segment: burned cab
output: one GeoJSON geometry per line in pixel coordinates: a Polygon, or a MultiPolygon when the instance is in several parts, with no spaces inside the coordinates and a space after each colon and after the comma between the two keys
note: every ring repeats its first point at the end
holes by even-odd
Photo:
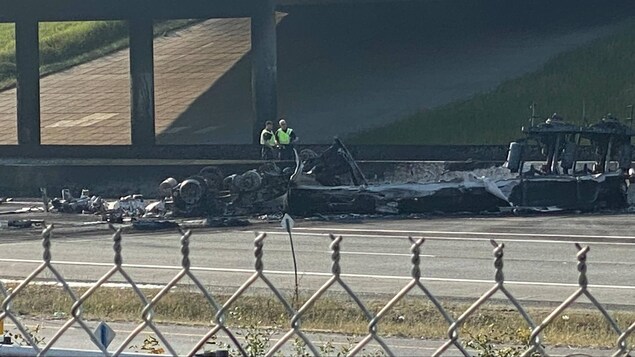
{"type": "Polygon", "coordinates": [[[512,172],[519,174],[519,181],[509,194],[509,202],[516,207],[555,209],[573,209],[588,210],[602,208],[619,208],[627,206],[626,197],[628,175],[631,163],[631,138],[634,134],[631,128],[609,114],[597,123],[589,126],[579,126],[567,123],[559,115],[555,114],[543,123],[522,128],[524,139],[511,143],[505,165],[512,172]],[[532,161],[525,158],[531,149],[538,147],[545,161],[532,161]],[[584,156],[593,157],[592,161],[579,159],[584,156]]]}

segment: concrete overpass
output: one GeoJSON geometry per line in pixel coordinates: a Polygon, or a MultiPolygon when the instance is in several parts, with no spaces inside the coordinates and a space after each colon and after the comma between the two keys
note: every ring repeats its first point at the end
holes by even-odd
{"type": "Polygon", "coordinates": [[[153,19],[167,19],[246,17],[251,18],[252,48],[252,70],[253,100],[256,123],[277,118],[276,76],[277,64],[276,52],[275,9],[277,5],[321,4],[325,1],[282,1],[278,3],[274,0],[74,0],[0,0],[0,22],[15,23],[17,90],[17,118],[18,144],[24,152],[40,150],[41,140],[38,22],[60,21],[128,20],[130,26],[130,33],[131,139],[133,147],[155,145],[153,45],[153,19]]]}
{"type": "MultiPolygon", "coordinates": [[[[37,22],[67,19],[124,19],[130,22],[131,46],[129,53],[131,151],[172,150],[156,144],[155,82],[154,43],[152,39],[152,19],[179,18],[248,17],[249,54],[242,57],[208,92],[202,94],[177,121],[184,121],[209,113],[209,98],[218,108],[227,102],[222,93],[235,78],[243,81],[245,74],[250,75],[251,86],[235,87],[233,93],[241,92],[239,100],[233,106],[250,113],[252,103],[254,115],[242,113],[256,124],[277,117],[279,102],[282,107],[281,113],[301,113],[307,117],[306,132],[316,132],[343,123],[342,117],[330,110],[361,100],[360,95],[366,95],[371,110],[361,114],[369,122],[380,116],[382,101],[397,101],[407,96],[411,103],[419,97],[432,97],[444,91],[449,99],[461,87],[490,88],[491,66],[497,72],[503,71],[505,61],[517,63],[517,68],[508,75],[535,68],[543,62],[525,58],[530,49],[517,50],[514,42],[522,38],[523,31],[533,31],[530,36],[542,36],[560,22],[574,29],[578,25],[570,19],[577,17],[579,23],[589,22],[592,18],[576,16],[576,2],[565,0],[549,7],[555,14],[545,13],[547,1],[502,6],[499,1],[398,1],[394,7],[387,3],[364,12],[373,1],[345,1],[329,10],[330,1],[287,1],[276,4],[246,0],[233,1],[169,0],[145,1],[55,0],[40,8],[37,1],[4,1],[6,11],[0,21],[16,22],[16,36],[18,40],[18,146],[0,148],[0,155],[5,152],[37,156],[54,149],[63,156],[61,148],[41,147],[39,84],[36,59],[37,47],[37,22]],[[470,26],[461,15],[443,15],[433,10],[449,3],[459,6],[453,13],[469,12],[474,5],[483,5],[470,21],[482,14],[483,20],[505,26],[492,26],[484,36],[470,36],[467,32],[454,34],[455,27],[470,26]],[[510,51],[484,56],[489,48],[487,42],[500,41],[504,36],[510,51]],[[326,67],[316,62],[316,57],[340,57],[338,64],[347,63],[345,68],[326,67]],[[448,87],[447,78],[431,76],[423,72],[434,72],[440,70],[456,72],[455,83],[448,87]],[[349,88],[349,94],[359,91],[357,96],[341,95],[337,88],[316,85],[327,81],[349,88]],[[290,14],[275,31],[274,6],[290,14]],[[470,60],[485,63],[479,67],[463,71],[470,60]],[[516,7],[514,16],[499,13],[501,8],[516,7]],[[507,33],[514,25],[522,36],[508,37],[507,33]],[[315,88],[298,88],[298,81],[315,84],[315,88]],[[415,87],[417,82],[434,81],[435,86],[415,87]],[[402,42],[394,43],[386,33],[395,35],[402,42]],[[328,10],[321,11],[297,11],[303,8],[328,10]],[[394,78],[404,81],[392,88],[394,78]],[[320,121],[320,117],[335,117],[330,121],[320,121]],[[431,5],[424,9],[415,7],[424,3],[431,5]],[[569,10],[569,15],[561,14],[563,9],[569,10]],[[280,64],[276,47],[281,51],[280,64]],[[380,71],[382,78],[372,77],[380,71]],[[432,12],[427,18],[423,10],[432,12]],[[422,37],[421,28],[428,32],[422,37]],[[321,97],[321,106],[315,107],[321,97]]],[[[572,38],[555,36],[552,41],[567,43],[542,55],[543,59],[558,51],[591,40],[604,33],[602,27],[611,23],[611,6],[594,5],[603,9],[597,12],[600,30],[572,38]]],[[[191,131],[178,131],[185,126],[177,123],[159,135],[159,144],[199,143],[191,131]]],[[[110,148],[90,148],[83,145],[82,149],[94,156],[97,151],[109,152],[110,148]]],[[[209,134],[206,127],[195,128],[202,138],[209,134]]],[[[624,12],[623,1],[615,6],[614,12],[624,12]]],[[[231,108],[222,107],[233,121],[231,108]]],[[[594,7],[593,1],[585,1],[586,8],[594,7]]],[[[230,136],[236,133],[224,132],[220,136],[230,136]]]]}
{"type": "Polygon", "coordinates": [[[253,78],[254,105],[257,119],[274,119],[276,115],[276,67],[275,2],[271,0],[91,0],[0,0],[0,22],[15,22],[17,88],[17,125],[18,145],[22,152],[37,152],[41,150],[40,94],[38,22],[47,21],[127,20],[129,24],[130,61],[131,139],[133,147],[151,146],[155,145],[155,120],[153,52],[153,19],[217,18],[228,17],[250,17],[252,26],[253,78]]]}

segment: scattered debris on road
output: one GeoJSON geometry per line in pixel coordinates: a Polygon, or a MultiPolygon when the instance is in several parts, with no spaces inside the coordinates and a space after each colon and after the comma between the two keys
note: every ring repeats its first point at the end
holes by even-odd
{"type": "Polygon", "coordinates": [[[16,214],[35,213],[43,212],[45,211],[43,207],[37,206],[31,206],[29,207],[25,207],[17,209],[5,211],[0,211],[0,215],[12,215],[16,214]]]}
{"type": "Polygon", "coordinates": [[[23,229],[23,228],[40,227],[44,224],[44,220],[38,220],[25,219],[21,220],[12,220],[8,221],[7,225],[8,227],[19,228],[23,229]]]}
{"type": "Polygon", "coordinates": [[[171,220],[149,219],[141,219],[139,220],[132,221],[132,225],[133,229],[138,230],[157,230],[177,228],[180,226],[177,222],[171,220]]]}

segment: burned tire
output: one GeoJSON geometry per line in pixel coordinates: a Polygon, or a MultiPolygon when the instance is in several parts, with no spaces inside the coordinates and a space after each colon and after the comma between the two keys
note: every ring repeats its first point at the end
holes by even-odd
{"type": "Polygon", "coordinates": [[[178,185],[178,184],[177,180],[171,177],[169,177],[164,180],[159,186],[159,194],[165,197],[172,196],[173,192],[173,191],[178,185]]]}
{"type": "Polygon", "coordinates": [[[199,175],[203,177],[206,183],[210,189],[218,190],[222,190],[223,184],[224,176],[222,172],[218,167],[212,166],[207,166],[200,170],[199,175]]]}
{"type": "Polygon", "coordinates": [[[238,176],[237,174],[233,174],[224,178],[223,181],[222,186],[224,190],[236,191],[235,190],[235,188],[233,184],[234,179],[238,176]]]}
{"type": "Polygon", "coordinates": [[[232,183],[234,187],[241,191],[254,191],[261,187],[262,182],[262,178],[257,172],[252,170],[253,171],[248,171],[242,174],[243,175],[238,175],[234,177],[232,183]]]}
{"type": "Polygon", "coordinates": [[[299,154],[301,162],[302,161],[306,161],[310,159],[317,158],[318,156],[318,154],[314,151],[310,149],[302,149],[299,154]]]}
{"type": "Polygon", "coordinates": [[[271,162],[267,162],[259,167],[258,171],[264,175],[273,176],[277,176],[281,174],[282,173],[280,169],[275,163],[271,162]]]}
{"type": "Polygon", "coordinates": [[[205,192],[205,189],[199,180],[195,179],[187,179],[181,183],[178,190],[179,194],[179,198],[187,205],[192,205],[196,204],[200,202],[205,192]]]}

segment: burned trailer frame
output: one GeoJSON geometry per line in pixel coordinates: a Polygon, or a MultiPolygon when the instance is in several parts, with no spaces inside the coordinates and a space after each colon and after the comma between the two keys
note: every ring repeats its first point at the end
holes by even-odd
{"type": "Polygon", "coordinates": [[[583,127],[566,123],[557,116],[541,124],[522,129],[525,138],[511,143],[505,165],[510,171],[510,177],[500,178],[465,174],[463,179],[448,181],[374,184],[360,183],[353,175],[364,176],[344,145],[338,139],[324,154],[312,159],[311,166],[320,170],[301,168],[291,181],[287,195],[287,211],[292,214],[303,216],[322,214],[358,213],[400,214],[441,212],[446,213],[465,212],[476,213],[526,209],[534,211],[573,210],[592,210],[604,208],[622,208],[627,206],[627,189],[629,181],[632,130],[613,118],[605,119],[594,125],[583,127]],[[588,140],[597,154],[596,161],[590,169],[586,164],[581,170],[577,169],[578,155],[582,140],[588,140]],[[541,148],[545,159],[537,168],[530,162],[524,160],[525,150],[533,143],[541,148]],[[348,179],[329,177],[326,173],[350,175],[348,179]],[[619,163],[617,169],[611,171],[609,164],[615,160],[619,163]],[[527,163],[530,170],[523,170],[527,163]]]}
{"type": "Polygon", "coordinates": [[[496,211],[499,206],[509,206],[505,196],[495,184],[487,178],[474,178],[458,182],[417,183],[416,182],[381,184],[369,184],[361,170],[344,144],[336,138],[332,146],[319,156],[301,163],[296,175],[292,177],[286,199],[286,207],[288,212],[295,215],[306,216],[317,214],[340,214],[347,213],[370,214],[376,213],[390,214],[436,212],[471,212],[496,211]]]}
{"type": "Polygon", "coordinates": [[[287,198],[288,210],[291,214],[302,216],[309,216],[317,214],[398,214],[442,212],[447,213],[497,211],[499,206],[509,206],[505,199],[493,194],[482,184],[475,183],[471,184],[441,183],[432,184],[410,183],[392,184],[361,186],[336,186],[332,187],[316,186],[297,186],[290,188],[287,198]]]}

